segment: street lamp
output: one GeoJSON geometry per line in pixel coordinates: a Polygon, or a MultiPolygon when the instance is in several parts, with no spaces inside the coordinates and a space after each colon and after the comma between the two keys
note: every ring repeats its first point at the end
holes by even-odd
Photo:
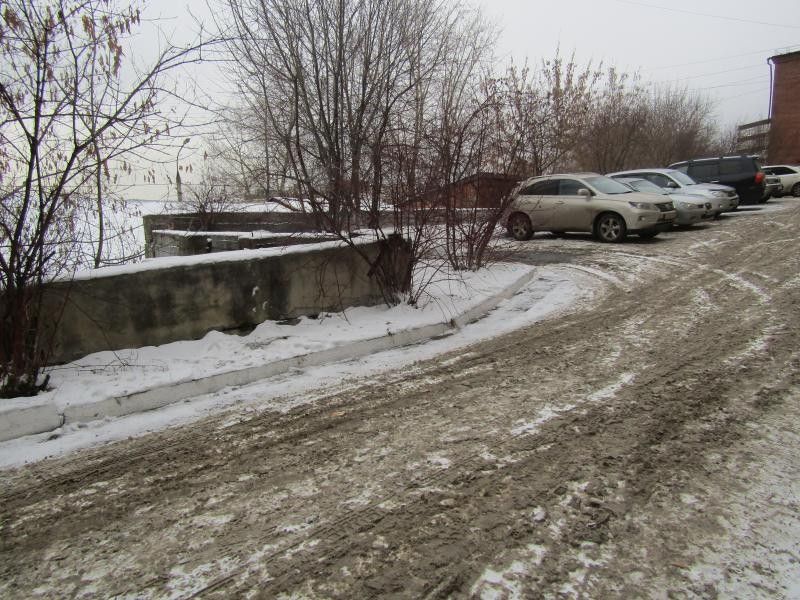
{"type": "Polygon", "coordinates": [[[182,202],[182,190],[179,161],[180,154],[182,150],[190,140],[190,138],[185,138],[179,148],[176,159],[176,182],[177,200],[180,205],[182,202]]]}

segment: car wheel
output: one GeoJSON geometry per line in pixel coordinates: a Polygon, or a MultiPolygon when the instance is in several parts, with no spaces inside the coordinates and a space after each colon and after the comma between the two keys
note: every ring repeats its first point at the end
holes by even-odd
{"type": "Polygon", "coordinates": [[[603,213],[596,219],[595,226],[595,236],[599,241],[607,243],[615,243],[623,241],[626,235],[626,226],[624,220],[618,215],[614,213],[603,213]]]}
{"type": "Polygon", "coordinates": [[[795,184],[794,185],[791,189],[792,196],[796,197],[800,197],[800,182],[799,182],[795,184]]]}
{"type": "Polygon", "coordinates": [[[508,228],[512,236],[517,240],[521,241],[530,240],[533,234],[532,225],[529,217],[522,213],[513,213],[509,219],[508,228]]]}

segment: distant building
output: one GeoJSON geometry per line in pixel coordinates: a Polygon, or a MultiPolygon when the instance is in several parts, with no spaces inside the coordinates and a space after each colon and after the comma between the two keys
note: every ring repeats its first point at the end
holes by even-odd
{"type": "Polygon", "coordinates": [[[773,82],[771,95],[769,143],[768,150],[768,161],[772,164],[800,164],[800,50],[789,53],[773,56],[768,59],[773,69],[773,82]]]}
{"type": "Polygon", "coordinates": [[[520,180],[520,177],[499,173],[479,172],[454,182],[449,185],[427,194],[428,202],[435,205],[441,205],[446,203],[450,206],[461,208],[495,208],[500,206],[502,201],[513,189],[520,180]]]}
{"type": "Polygon", "coordinates": [[[737,128],[736,152],[740,154],[753,155],[757,155],[763,157],[767,156],[769,145],[770,127],[771,123],[770,118],[758,121],[741,125],[737,128]]]}

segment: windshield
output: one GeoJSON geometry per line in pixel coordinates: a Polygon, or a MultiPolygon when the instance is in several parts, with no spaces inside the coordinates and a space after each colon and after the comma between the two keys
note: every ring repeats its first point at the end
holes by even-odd
{"type": "Polygon", "coordinates": [[[689,176],[680,171],[675,170],[667,171],[667,174],[682,185],[695,185],[698,183],[689,176]]]}
{"type": "Polygon", "coordinates": [[[601,193],[612,195],[619,194],[632,193],[633,190],[629,187],[610,178],[602,176],[584,178],[584,181],[601,193]]]}
{"type": "Polygon", "coordinates": [[[642,179],[631,179],[622,181],[633,188],[637,191],[662,195],[666,195],[668,192],[648,180],[642,179]]]}

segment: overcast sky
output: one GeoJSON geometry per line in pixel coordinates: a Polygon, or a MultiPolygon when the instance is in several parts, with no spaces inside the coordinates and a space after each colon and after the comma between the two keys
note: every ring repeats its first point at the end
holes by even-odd
{"type": "MultiPolygon", "coordinates": [[[[758,2],[737,0],[465,0],[479,9],[500,29],[497,44],[500,61],[535,62],[552,56],[558,47],[567,56],[574,51],[579,62],[612,64],[624,70],[639,71],[645,81],[682,83],[692,89],[708,92],[718,104],[720,120],[725,123],[737,123],[767,117],[769,101],[769,68],[766,61],[772,55],[800,48],[800,0],[762,0],[758,2]]],[[[181,30],[190,24],[185,16],[189,10],[200,19],[209,19],[205,0],[186,0],[173,3],[151,2],[148,8],[149,16],[174,17],[165,27],[166,31],[181,30]]]]}
{"type": "MultiPolygon", "coordinates": [[[[800,0],[763,0],[759,2],[728,0],[464,0],[470,5],[481,10],[498,29],[497,52],[501,67],[512,60],[519,64],[527,60],[532,64],[553,56],[558,47],[563,57],[574,53],[578,62],[611,65],[628,72],[638,71],[644,82],[676,83],[710,95],[715,104],[718,122],[722,128],[768,117],[770,73],[767,57],[800,49],[800,0]]],[[[157,20],[163,33],[175,43],[188,39],[194,20],[205,21],[207,29],[213,27],[207,2],[213,5],[216,0],[180,0],[168,3],[161,0],[152,0],[146,5],[145,17],[157,20]]],[[[211,95],[222,95],[225,89],[224,82],[207,66],[195,72],[201,88],[211,95]]],[[[199,145],[193,140],[182,157],[202,155],[199,145]]],[[[135,196],[162,197],[174,194],[167,190],[142,194],[140,187],[135,196]]]]}
{"type": "Polygon", "coordinates": [[[508,0],[477,0],[476,4],[502,29],[497,43],[502,57],[535,61],[552,55],[559,45],[563,54],[575,52],[579,62],[600,61],[627,70],[640,72],[644,80],[655,82],[675,82],[709,93],[717,103],[719,120],[726,124],[740,123],[767,117],[769,101],[769,68],[766,61],[770,56],[790,50],[800,50],[800,0],[763,0],[759,2],[736,0],[565,0],[543,1],[508,0]]]}

